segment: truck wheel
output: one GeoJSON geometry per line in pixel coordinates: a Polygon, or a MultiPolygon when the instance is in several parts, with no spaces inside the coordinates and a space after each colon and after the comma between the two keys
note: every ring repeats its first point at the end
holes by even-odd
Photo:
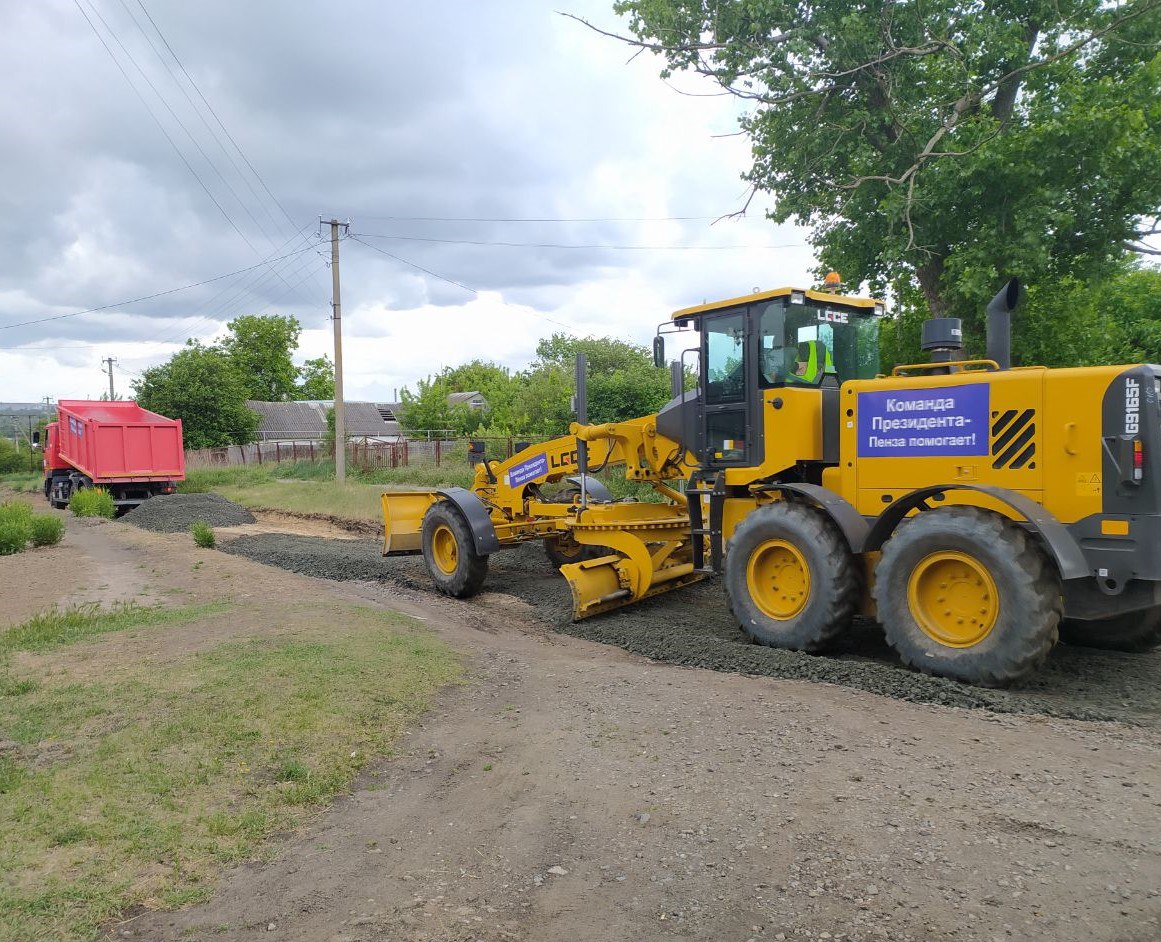
{"type": "Polygon", "coordinates": [[[580,562],[596,558],[602,555],[607,555],[607,551],[595,546],[579,543],[570,533],[565,533],[544,541],[544,547],[547,558],[555,567],[559,568],[566,564],[580,562]]]}
{"type": "Polygon", "coordinates": [[[755,509],[736,529],[727,547],[724,580],[730,607],[742,630],[756,642],[769,646],[811,652],[820,651],[849,625],[859,599],[859,579],[852,553],[840,532],[824,514],[795,503],[780,501],[755,509]]]}
{"type": "Polygon", "coordinates": [[[1068,644],[1093,648],[1129,652],[1142,652],[1150,650],[1161,643],[1161,606],[1147,610],[1128,613],[1097,621],[1063,620],[1060,627],[1060,638],[1068,644]]]}
{"type": "Polygon", "coordinates": [[[903,523],[884,546],[875,577],[875,597],[887,640],[906,664],[925,673],[989,687],[1006,687],[1028,676],[1041,665],[1056,642],[1063,604],[1058,574],[1024,530],[997,514],[972,507],[950,507],[926,511],[903,523]]]}
{"type": "Polygon", "coordinates": [[[477,554],[472,533],[462,514],[448,500],[441,500],[430,507],[424,517],[421,530],[422,554],[427,568],[437,589],[443,594],[457,598],[470,597],[478,592],[486,576],[489,556],[477,554]]]}

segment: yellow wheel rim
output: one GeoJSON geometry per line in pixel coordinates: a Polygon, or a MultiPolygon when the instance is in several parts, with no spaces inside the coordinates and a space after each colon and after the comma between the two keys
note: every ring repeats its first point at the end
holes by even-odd
{"type": "Polygon", "coordinates": [[[984,565],[972,556],[958,551],[939,551],[923,558],[912,572],[908,584],[908,602],[912,615],[923,632],[942,645],[958,648],[966,648],[978,644],[993,631],[1001,611],[995,581],[984,565]]]}
{"type": "Polygon", "coordinates": [[[454,575],[458,562],[458,546],[454,532],[446,524],[440,524],[434,530],[431,543],[433,560],[438,568],[447,575],[454,575]]]}
{"type": "Polygon", "coordinates": [[[810,570],[804,556],[793,544],[781,539],[771,539],[761,544],[752,552],[747,565],[747,585],[752,599],[759,609],[770,618],[781,621],[792,619],[801,613],[809,600],[811,585],[810,570]]]}

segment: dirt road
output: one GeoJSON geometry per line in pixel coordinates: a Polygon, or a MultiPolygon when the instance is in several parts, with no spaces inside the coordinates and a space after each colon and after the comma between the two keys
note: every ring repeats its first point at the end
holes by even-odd
{"type": "MultiPolygon", "coordinates": [[[[549,574],[500,574],[489,594],[468,604],[438,599],[394,573],[378,581],[325,581],[274,571],[247,558],[218,554],[214,576],[255,598],[266,592],[316,599],[360,599],[414,613],[466,656],[471,677],[406,737],[402,755],[375,765],[333,809],[274,847],[273,860],[228,871],[210,902],[183,912],[143,914],[111,929],[113,937],[141,939],[434,940],[896,940],[1152,940],[1161,936],[1161,734],[1139,710],[1132,723],[1077,721],[1030,711],[1006,713],[907,702],[845,686],[672,666],[554,631],[524,587],[549,574]]],[[[140,559],[150,583],[134,591],[159,592],[192,576],[184,558],[168,562],[165,538],[114,524],[93,528],[93,539],[140,559]]],[[[59,552],[100,555],[100,547],[64,546],[59,552]]],[[[848,662],[897,669],[861,654],[848,662]]]]}

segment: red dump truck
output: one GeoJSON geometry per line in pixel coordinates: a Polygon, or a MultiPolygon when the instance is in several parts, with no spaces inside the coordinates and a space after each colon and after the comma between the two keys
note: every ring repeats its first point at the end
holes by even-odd
{"type": "Polygon", "coordinates": [[[181,422],[150,412],[132,401],[60,400],[58,404],[58,421],[47,425],[44,453],[44,495],[54,507],[66,507],[73,491],[96,486],[108,489],[119,509],[128,510],[154,495],[174,493],[177,482],[184,479],[184,455],[181,422]]]}

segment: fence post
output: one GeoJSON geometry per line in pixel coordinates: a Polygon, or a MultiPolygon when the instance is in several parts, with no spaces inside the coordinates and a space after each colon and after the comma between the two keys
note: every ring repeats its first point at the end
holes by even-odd
{"type": "Polygon", "coordinates": [[[310,443],[310,454],[311,460],[313,463],[316,459],[315,452],[315,447],[313,439],[310,443]]]}
{"type": "Polygon", "coordinates": [[[281,463],[280,443],[276,441],[276,463],[281,463]]]}
{"type": "Polygon", "coordinates": [[[403,464],[405,467],[409,465],[409,441],[405,439],[404,443],[403,456],[403,464]]]}
{"type": "Polygon", "coordinates": [[[439,467],[441,463],[441,439],[436,439],[434,447],[434,458],[436,467],[439,467]]]}

